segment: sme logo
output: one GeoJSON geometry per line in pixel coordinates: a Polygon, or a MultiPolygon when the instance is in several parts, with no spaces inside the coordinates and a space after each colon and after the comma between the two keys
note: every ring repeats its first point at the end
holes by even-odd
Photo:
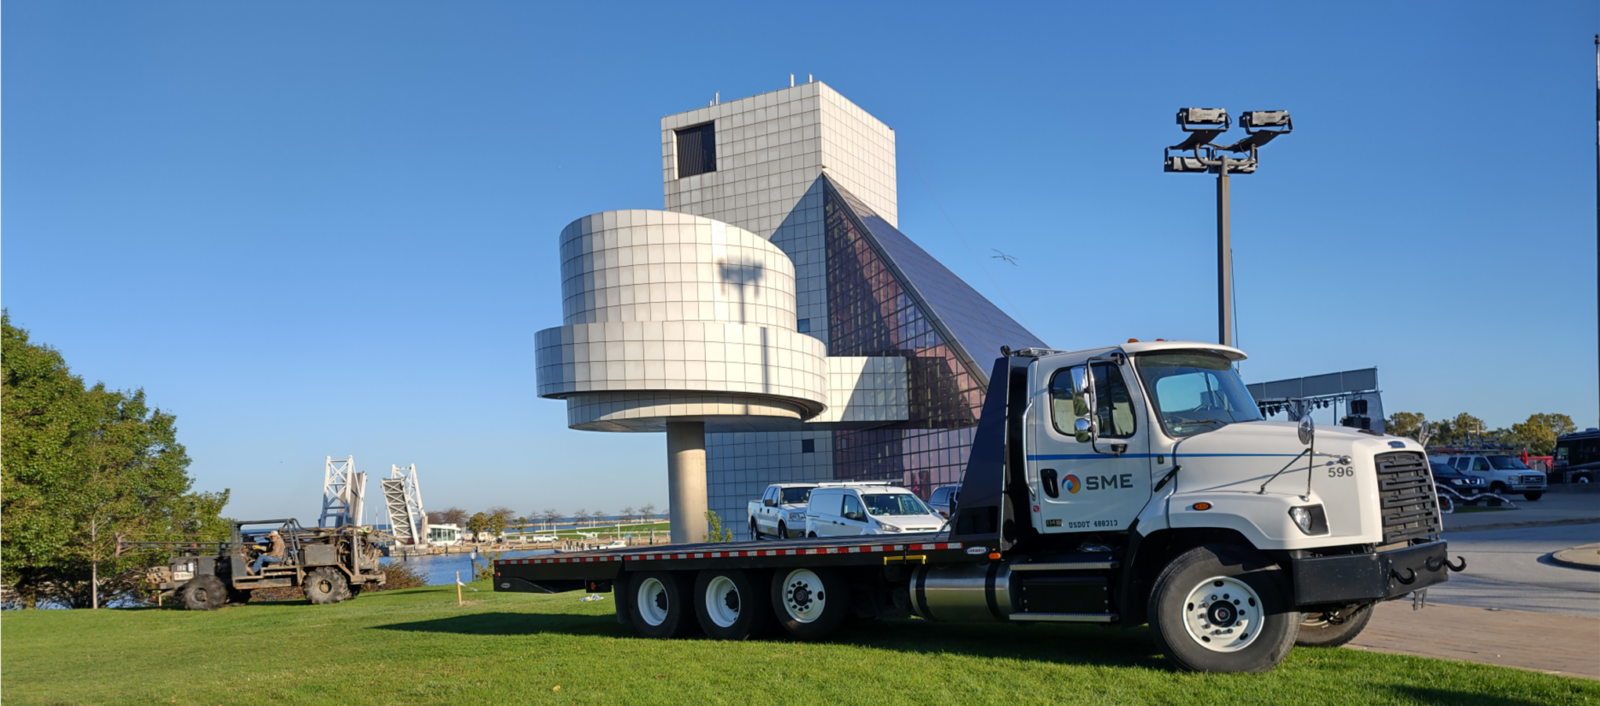
{"type": "MultiPolygon", "coordinates": [[[[1134,487],[1131,473],[1111,476],[1087,476],[1084,480],[1084,489],[1089,490],[1114,489],[1130,489],[1134,487]]],[[[1075,482],[1077,478],[1069,476],[1075,482]]]]}
{"type": "Polygon", "coordinates": [[[1076,494],[1083,488],[1079,478],[1074,475],[1067,475],[1063,480],[1063,484],[1067,491],[1072,494],[1076,494]]]}

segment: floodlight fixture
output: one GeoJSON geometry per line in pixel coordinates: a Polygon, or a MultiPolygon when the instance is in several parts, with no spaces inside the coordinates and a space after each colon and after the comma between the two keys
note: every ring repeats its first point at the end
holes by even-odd
{"type": "MultiPolygon", "coordinates": [[[[1176,122],[1186,135],[1184,141],[1165,149],[1163,157],[1164,171],[1171,173],[1204,173],[1217,175],[1218,283],[1218,309],[1219,341],[1225,345],[1233,345],[1232,322],[1232,257],[1231,252],[1229,174],[1253,174],[1258,166],[1258,149],[1277,137],[1292,132],[1294,126],[1286,110],[1248,111],[1241,115],[1240,125],[1245,128],[1246,136],[1230,145],[1219,145],[1213,141],[1232,127],[1231,119],[1226,109],[1188,107],[1177,110],[1176,122]],[[1244,155],[1238,159],[1225,155],[1229,152],[1244,155]]],[[[1263,408],[1274,414],[1282,410],[1282,405],[1268,405],[1263,408]]]]}
{"type": "Polygon", "coordinates": [[[1284,110],[1276,110],[1272,111],[1248,111],[1243,113],[1240,124],[1248,133],[1253,134],[1257,131],[1270,128],[1276,128],[1275,132],[1284,133],[1291,132],[1293,128],[1292,121],[1288,112],[1284,110]]]}
{"type": "Polygon", "coordinates": [[[1177,113],[1177,122],[1184,131],[1191,132],[1202,129],[1214,129],[1221,125],[1221,131],[1225,131],[1231,127],[1231,119],[1226,110],[1219,108],[1180,108],[1177,113]]]}

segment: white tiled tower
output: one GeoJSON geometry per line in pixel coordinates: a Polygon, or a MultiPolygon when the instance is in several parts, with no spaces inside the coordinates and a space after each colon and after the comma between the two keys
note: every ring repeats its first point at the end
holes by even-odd
{"type": "Polygon", "coordinates": [[[897,224],[895,131],[820,81],[792,87],[661,118],[665,210],[709,217],[766,237],[790,256],[796,267],[798,316],[801,330],[827,343],[827,320],[822,197],[817,180],[823,173],[861,199],[892,224],[897,224]],[[714,123],[716,171],[678,178],[678,130],[714,123]]]}

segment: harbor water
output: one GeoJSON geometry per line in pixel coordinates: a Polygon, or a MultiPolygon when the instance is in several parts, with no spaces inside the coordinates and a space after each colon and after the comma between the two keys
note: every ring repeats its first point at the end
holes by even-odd
{"type": "MultiPolygon", "coordinates": [[[[428,585],[448,585],[454,583],[459,570],[462,582],[472,581],[474,562],[471,554],[460,553],[402,557],[387,557],[382,560],[385,565],[397,563],[411,568],[425,576],[428,585]]],[[[500,559],[506,559],[551,554],[556,552],[549,549],[504,551],[500,553],[500,559]]],[[[480,568],[491,561],[485,553],[477,553],[476,564],[480,568]]]]}

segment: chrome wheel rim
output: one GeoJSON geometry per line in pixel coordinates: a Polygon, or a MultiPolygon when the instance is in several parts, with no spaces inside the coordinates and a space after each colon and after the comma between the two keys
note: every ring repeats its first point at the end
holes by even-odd
{"type": "Polygon", "coordinates": [[[826,596],[820,577],[809,569],[797,569],[790,572],[785,578],[782,595],[784,608],[789,617],[801,623],[809,623],[818,619],[823,613],[826,603],[826,596]]]}
{"type": "Polygon", "coordinates": [[[652,626],[659,626],[666,620],[669,606],[665,586],[657,578],[648,578],[641,582],[637,592],[637,600],[638,614],[643,621],[652,626]]]}
{"type": "Polygon", "coordinates": [[[1254,642],[1259,634],[1263,619],[1262,602],[1259,594],[1245,582],[1235,577],[1217,576],[1202,581],[1188,594],[1183,609],[1184,627],[1195,643],[1210,651],[1228,653],[1244,649],[1254,642]]]}
{"type": "Polygon", "coordinates": [[[735,583],[729,577],[718,575],[710,581],[705,595],[707,614],[717,626],[725,628],[731,627],[739,618],[742,598],[735,583]]]}

